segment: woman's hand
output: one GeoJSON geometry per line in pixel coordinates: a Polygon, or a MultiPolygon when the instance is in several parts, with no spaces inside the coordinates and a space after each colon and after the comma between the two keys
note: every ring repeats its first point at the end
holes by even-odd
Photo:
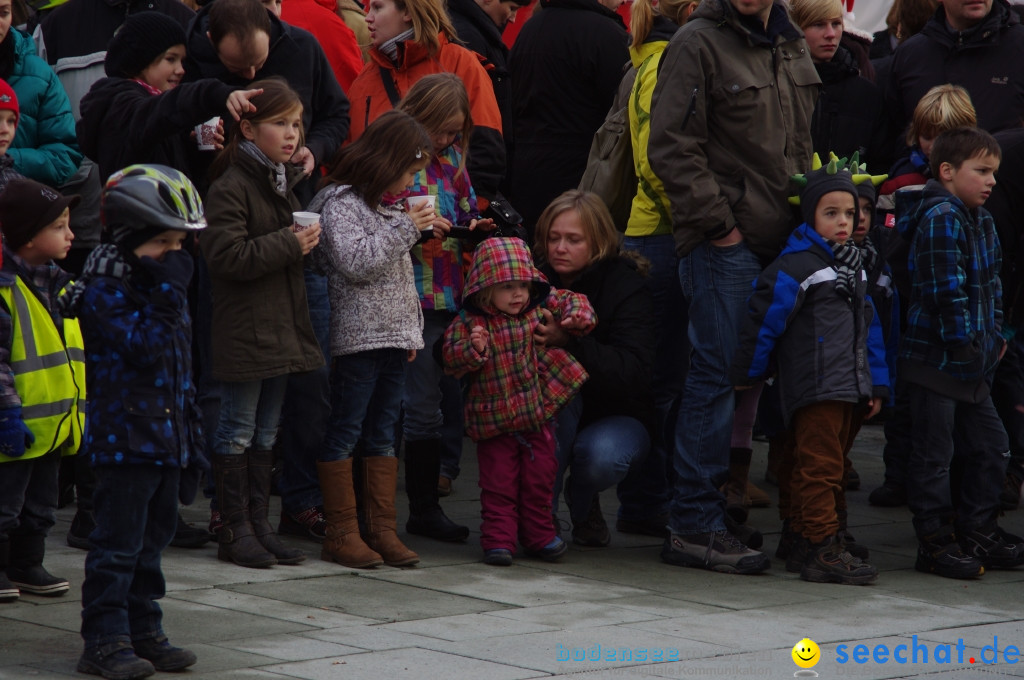
{"type": "Polygon", "coordinates": [[[569,343],[570,336],[566,329],[560,324],[555,323],[553,315],[550,310],[542,308],[540,309],[543,319],[534,329],[534,339],[537,344],[544,346],[557,346],[562,347],[569,343]]]}
{"type": "Polygon", "coordinates": [[[250,101],[252,97],[262,94],[264,90],[261,88],[256,89],[242,90],[237,90],[231,93],[228,98],[226,104],[226,108],[235,121],[239,121],[241,114],[249,112],[254,112],[258,109],[250,101]]]}
{"type": "Polygon", "coordinates": [[[312,226],[303,228],[299,231],[296,231],[296,225],[292,225],[292,232],[298,241],[303,255],[307,255],[318,244],[321,231],[319,223],[312,226]]]}

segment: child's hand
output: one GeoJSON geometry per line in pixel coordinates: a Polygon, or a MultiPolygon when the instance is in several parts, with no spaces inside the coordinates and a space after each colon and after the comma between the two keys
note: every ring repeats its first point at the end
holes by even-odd
{"type": "Polygon", "coordinates": [[[588,333],[594,328],[596,324],[592,318],[586,317],[583,314],[576,312],[562,319],[560,324],[565,330],[575,332],[579,334],[584,334],[588,333]]]}
{"type": "Polygon", "coordinates": [[[870,398],[868,401],[868,411],[864,418],[865,422],[876,416],[880,412],[882,405],[882,400],[877,398],[870,398]]]}
{"type": "Polygon", "coordinates": [[[417,350],[413,349],[409,349],[407,352],[407,363],[413,363],[417,355],[417,350]]]}
{"type": "Polygon", "coordinates": [[[472,347],[480,354],[486,354],[489,340],[489,334],[484,327],[478,325],[471,328],[470,340],[472,347]]]}
{"type": "Polygon", "coordinates": [[[292,232],[298,241],[303,255],[307,255],[318,244],[321,231],[319,223],[312,226],[303,228],[301,231],[295,231],[295,225],[292,226],[292,232]]]}
{"type": "Polygon", "coordinates": [[[25,454],[27,448],[31,447],[35,440],[34,435],[24,422],[20,405],[0,410],[0,454],[13,458],[19,458],[25,454]]]}
{"type": "Polygon", "coordinates": [[[261,89],[237,90],[231,93],[228,98],[226,104],[226,108],[235,121],[239,121],[242,113],[257,111],[256,107],[250,101],[252,97],[262,94],[264,90],[260,88],[261,89]]]}

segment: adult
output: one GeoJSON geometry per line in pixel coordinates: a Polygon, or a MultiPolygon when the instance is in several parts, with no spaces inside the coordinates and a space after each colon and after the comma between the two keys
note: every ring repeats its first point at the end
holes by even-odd
{"type": "Polygon", "coordinates": [[[679,410],[674,457],[676,480],[670,511],[671,534],[661,554],[665,562],[736,573],[757,573],[769,567],[769,557],[742,544],[725,527],[725,498],[717,487],[726,477],[733,421],[734,393],[727,374],[738,342],[738,329],[752,285],[764,264],[777,256],[793,224],[788,202],[790,176],[809,168],[812,151],[810,127],[819,81],[801,32],[789,22],[784,5],[767,0],[704,0],[666,47],[653,97],[648,156],[652,170],[661,178],[670,201],[680,280],[689,308],[690,366],[679,410]]]}
{"type": "Polygon", "coordinates": [[[327,0],[326,4],[320,0],[289,0],[281,6],[280,18],[289,25],[301,28],[312,33],[322,48],[338,83],[343,91],[347,91],[363,66],[362,54],[354,31],[333,10],[333,0],[327,0]]]}
{"type": "Polygon", "coordinates": [[[351,139],[357,139],[369,124],[384,112],[393,108],[415,82],[425,75],[443,72],[455,73],[462,80],[468,94],[474,128],[467,147],[469,177],[477,194],[489,200],[498,195],[498,187],[505,173],[505,149],[501,134],[501,117],[490,80],[477,55],[458,44],[458,38],[441,0],[370,0],[366,18],[372,39],[371,58],[351,87],[352,113],[351,139]]]}
{"type": "MultiPolygon", "coordinates": [[[[600,491],[622,482],[647,454],[650,447],[649,429],[655,419],[650,394],[656,342],[653,303],[635,256],[620,250],[619,238],[607,209],[598,195],[571,189],[555,199],[541,215],[536,227],[535,259],[553,286],[585,294],[597,313],[598,324],[589,335],[574,338],[549,318],[535,330],[535,339],[544,344],[565,348],[590,374],[579,395],[556,417],[560,468],[555,487],[555,506],[562,487],[565,470],[569,470],[565,496],[571,514],[573,541],[580,545],[605,546],[611,539],[597,498],[600,491]]],[[[642,517],[641,508],[633,507],[630,511],[642,517]]]]}
{"type": "Polygon", "coordinates": [[[540,0],[540,6],[518,36],[509,56],[509,69],[512,80],[513,110],[515,146],[511,154],[507,186],[510,199],[522,216],[528,228],[532,227],[551,200],[566,190],[577,187],[585,170],[593,136],[605,119],[629,60],[629,39],[622,18],[614,11],[622,0],[540,0]]]}
{"type": "Polygon", "coordinates": [[[946,83],[960,84],[968,91],[978,115],[978,127],[991,132],[1018,127],[1024,118],[1024,71],[1017,67],[1024,59],[1024,28],[1006,0],[943,0],[921,32],[902,43],[894,54],[890,74],[887,105],[897,130],[903,130],[909,121],[919,100],[932,87],[946,83]]]}
{"type": "Polygon", "coordinates": [[[816,104],[811,129],[814,151],[824,160],[831,151],[844,158],[857,151],[862,162],[867,161],[869,173],[884,174],[891,164],[887,119],[881,94],[873,82],[862,76],[855,55],[840,42],[844,35],[843,6],[841,0],[792,0],[790,11],[791,20],[803,31],[812,60],[822,83],[821,92],[816,104]]]}
{"type": "Polygon", "coordinates": [[[366,12],[362,5],[355,0],[337,0],[333,2],[329,0],[317,0],[321,5],[328,6],[334,3],[334,11],[346,24],[353,32],[357,39],[357,43],[361,51],[363,64],[370,62],[369,54],[372,41],[366,21],[366,12]]]}

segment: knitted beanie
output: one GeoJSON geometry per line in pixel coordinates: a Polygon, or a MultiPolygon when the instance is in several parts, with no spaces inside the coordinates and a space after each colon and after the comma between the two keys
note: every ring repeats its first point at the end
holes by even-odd
{"type": "Polygon", "coordinates": [[[20,116],[19,105],[16,93],[7,81],[0,79],[0,110],[9,110],[14,112],[16,116],[20,116]]]}
{"type": "Polygon", "coordinates": [[[858,209],[858,192],[851,173],[844,168],[837,168],[835,163],[830,163],[816,170],[804,174],[807,184],[800,190],[800,204],[803,220],[809,225],[813,226],[817,204],[825,194],[837,191],[848,192],[853,198],[854,209],[858,209]]]}
{"type": "Polygon", "coordinates": [[[0,196],[0,221],[5,243],[12,251],[16,251],[30,241],[44,228],[58,219],[65,208],[73,208],[81,201],[78,195],[64,196],[48,186],[27,178],[18,178],[10,181],[0,196]]]}
{"type": "Polygon", "coordinates": [[[869,201],[871,206],[875,206],[877,198],[875,186],[871,181],[865,181],[856,185],[858,196],[866,199],[869,201]]]}
{"type": "Polygon", "coordinates": [[[156,11],[145,11],[130,15],[108,43],[105,61],[105,73],[112,77],[135,78],[167,50],[176,45],[185,45],[187,39],[184,29],[178,22],[167,15],[156,11]]]}

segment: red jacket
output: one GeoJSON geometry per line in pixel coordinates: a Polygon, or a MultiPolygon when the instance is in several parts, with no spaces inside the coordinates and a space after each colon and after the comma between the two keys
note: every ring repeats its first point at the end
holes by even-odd
{"type": "Polygon", "coordinates": [[[363,67],[362,55],[355,34],[347,24],[331,10],[318,3],[317,0],[289,0],[282,4],[282,21],[306,30],[313,34],[321,46],[336,78],[343,91],[347,93],[363,67]]]}

